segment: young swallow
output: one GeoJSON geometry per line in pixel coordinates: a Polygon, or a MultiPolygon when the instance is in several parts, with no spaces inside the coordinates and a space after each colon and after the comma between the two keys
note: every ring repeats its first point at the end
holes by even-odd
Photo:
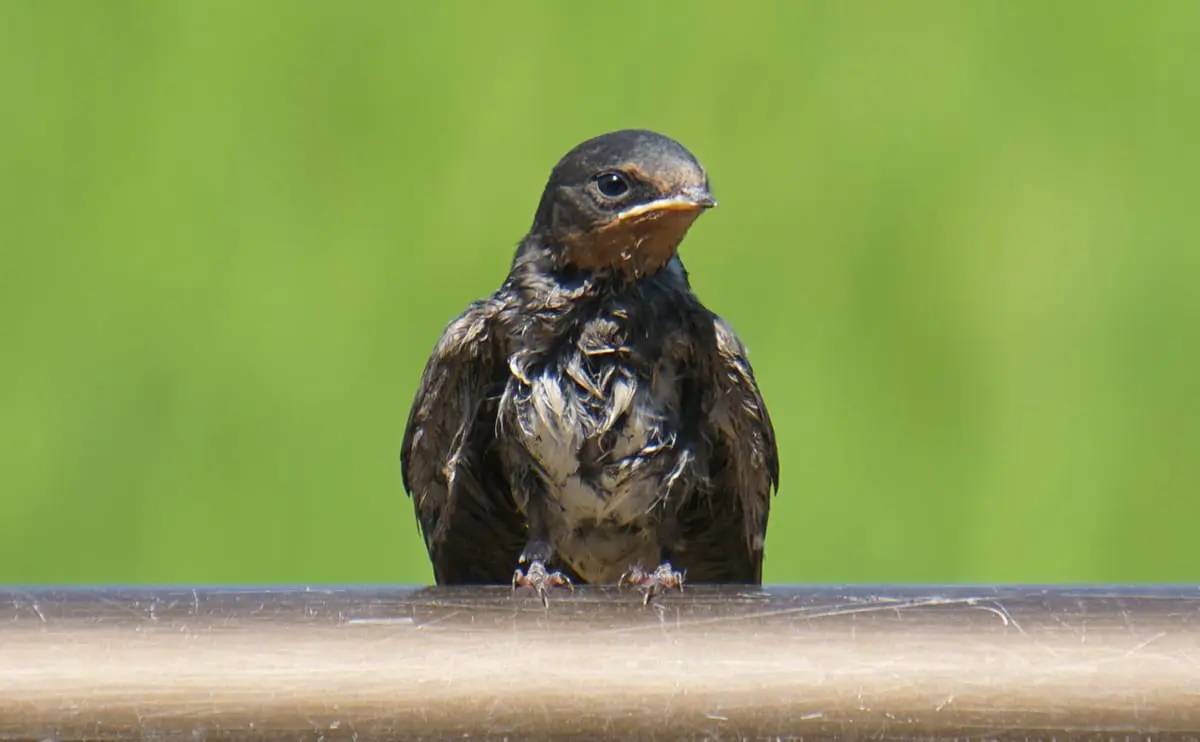
{"type": "Polygon", "coordinates": [[[693,293],[677,248],[699,215],[716,205],[704,168],[682,144],[649,130],[622,130],[585,141],[566,154],[552,170],[529,231],[519,245],[506,280],[491,296],[474,302],[445,328],[423,373],[403,439],[401,461],[404,484],[412,499],[438,584],[511,584],[533,587],[545,602],[547,589],[576,582],[640,585],[647,596],[691,582],[760,584],[770,500],[780,475],[774,431],[744,347],[728,323],[706,308],[693,293]]]}

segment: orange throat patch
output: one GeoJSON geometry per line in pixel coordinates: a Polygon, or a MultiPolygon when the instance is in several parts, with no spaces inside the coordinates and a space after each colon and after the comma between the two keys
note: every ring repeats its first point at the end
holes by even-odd
{"type": "Polygon", "coordinates": [[[592,231],[572,234],[564,240],[566,264],[586,270],[612,270],[638,278],[656,272],[675,256],[678,247],[692,224],[703,210],[698,208],[663,208],[642,211],[623,217],[592,231]]]}

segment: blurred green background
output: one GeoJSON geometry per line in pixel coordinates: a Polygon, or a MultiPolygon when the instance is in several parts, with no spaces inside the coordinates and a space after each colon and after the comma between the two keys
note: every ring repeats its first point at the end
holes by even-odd
{"type": "Polygon", "coordinates": [[[448,319],[500,283],[554,161],[578,141],[613,128],[650,127],[682,140],[707,166],[722,207],[701,219],[682,249],[699,295],[743,335],[778,429],[784,477],[770,523],[768,581],[1183,581],[1200,579],[1200,393],[1200,219],[1196,211],[1200,167],[1199,2],[630,3],[6,2],[0,6],[0,524],[0,582],[426,582],[431,576],[396,462],[407,410],[428,352],[448,319]]]}

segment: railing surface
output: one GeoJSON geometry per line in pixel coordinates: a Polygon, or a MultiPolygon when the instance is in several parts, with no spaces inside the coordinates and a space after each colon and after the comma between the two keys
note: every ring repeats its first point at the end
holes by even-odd
{"type": "Polygon", "coordinates": [[[690,586],[644,607],[637,593],[587,587],[554,593],[547,609],[534,596],[501,588],[0,588],[0,739],[40,740],[227,739],[969,739],[1200,739],[1200,586],[1044,587],[998,586],[781,586],[756,588],[690,586]]]}

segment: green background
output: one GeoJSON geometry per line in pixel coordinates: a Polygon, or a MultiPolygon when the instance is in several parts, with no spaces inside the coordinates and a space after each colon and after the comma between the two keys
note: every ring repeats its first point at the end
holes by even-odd
{"type": "Polygon", "coordinates": [[[1200,127],[1199,2],[599,3],[67,2],[9,0],[0,6],[0,525],[0,582],[426,582],[431,576],[398,471],[398,444],[422,365],[446,321],[500,283],[554,161],[577,141],[617,127],[652,127],[679,139],[706,164],[722,207],[703,217],[682,248],[698,294],[743,335],[777,426],[784,474],[772,514],[766,571],[768,581],[1180,581],[1200,579],[1200,393],[1200,219],[1196,214],[1200,127]]]}

